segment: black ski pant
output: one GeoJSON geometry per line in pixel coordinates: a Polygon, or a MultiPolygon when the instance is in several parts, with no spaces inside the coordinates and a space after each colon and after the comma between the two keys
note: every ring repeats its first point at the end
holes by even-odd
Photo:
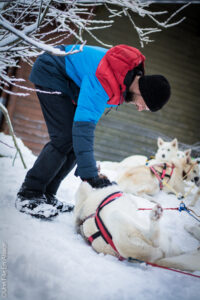
{"type": "MultiPolygon", "coordinates": [[[[40,191],[44,194],[46,192],[56,194],[57,191],[62,180],[63,180],[76,164],[76,160],[72,143],[72,126],[76,107],[68,96],[64,95],[48,94],[38,92],[37,93],[48,130],[50,141],[44,147],[35,162],[32,168],[28,171],[23,184],[28,189],[40,191]]],[[[36,86],[41,90],[49,91],[50,89],[40,87],[36,86]]]]}

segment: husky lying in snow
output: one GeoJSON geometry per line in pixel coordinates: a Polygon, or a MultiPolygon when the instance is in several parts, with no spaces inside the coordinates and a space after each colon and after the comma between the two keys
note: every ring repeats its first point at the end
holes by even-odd
{"type": "MultiPolygon", "coordinates": [[[[145,224],[145,220],[141,218],[141,213],[137,212],[137,207],[135,199],[138,197],[124,193],[121,197],[106,205],[101,212],[101,217],[106,227],[112,236],[114,244],[121,256],[125,258],[132,257],[144,260],[155,261],[166,256],[170,256],[179,254],[182,252],[177,248],[172,246],[169,239],[165,237],[165,241],[162,246],[160,240],[159,220],[162,214],[162,206],[156,205],[150,213],[150,224],[145,224]]],[[[93,217],[86,219],[89,216],[95,212],[97,208],[104,198],[113,193],[119,191],[119,187],[115,185],[101,189],[93,189],[88,183],[82,182],[76,196],[77,201],[75,207],[75,222],[77,231],[81,233],[84,238],[88,238],[98,230],[96,226],[95,220],[93,217]]],[[[97,252],[102,252],[106,254],[116,255],[115,251],[106,243],[102,237],[99,237],[93,241],[92,246],[97,252]]]]}
{"type": "Polygon", "coordinates": [[[158,137],[157,142],[157,144],[158,148],[154,159],[149,160],[146,156],[142,155],[133,155],[128,157],[124,159],[120,162],[102,162],[100,167],[104,167],[110,170],[116,171],[118,174],[121,173],[121,170],[142,165],[145,165],[148,161],[148,165],[152,165],[156,163],[169,162],[173,161],[175,159],[180,158],[184,158],[185,156],[185,152],[183,151],[179,151],[178,148],[178,142],[176,138],[169,142],[165,142],[162,138],[158,137]]]}
{"type": "MultiPolygon", "coordinates": [[[[151,211],[148,219],[137,210],[137,200],[141,200],[139,197],[124,193],[111,202],[104,206],[100,213],[100,216],[102,221],[110,235],[116,249],[116,251],[107,243],[105,241],[102,236],[97,235],[98,237],[91,240],[91,236],[92,236],[99,231],[95,222],[94,214],[104,199],[115,192],[119,191],[119,187],[116,184],[102,189],[93,189],[87,182],[82,182],[76,194],[75,217],[75,222],[76,230],[87,240],[89,239],[92,243],[93,249],[99,253],[102,253],[117,256],[117,253],[124,258],[128,258],[130,257],[151,262],[169,263],[161,260],[168,257],[183,255],[182,251],[175,245],[167,235],[165,231],[161,233],[159,223],[162,213],[162,209],[160,205],[156,205],[151,211]]],[[[196,251],[192,258],[193,260],[200,253],[196,251]]],[[[184,265],[178,267],[181,269],[186,269],[190,268],[184,265]]],[[[196,265],[200,271],[200,262],[196,264],[196,265]]],[[[173,262],[170,266],[173,267],[173,262]]]]}
{"type": "Polygon", "coordinates": [[[197,162],[193,161],[190,156],[190,150],[185,152],[185,157],[183,158],[177,159],[172,162],[167,162],[165,173],[163,173],[164,164],[157,164],[152,167],[146,166],[144,165],[142,166],[126,168],[119,176],[116,180],[117,182],[123,190],[123,191],[139,195],[145,194],[150,195],[154,195],[161,189],[169,193],[175,191],[184,195],[185,189],[185,185],[183,179],[190,181],[199,181],[199,168],[197,162]],[[164,180],[168,185],[161,186],[159,180],[163,176],[160,174],[164,174],[164,180]],[[154,173],[153,168],[155,171],[154,173]]]}

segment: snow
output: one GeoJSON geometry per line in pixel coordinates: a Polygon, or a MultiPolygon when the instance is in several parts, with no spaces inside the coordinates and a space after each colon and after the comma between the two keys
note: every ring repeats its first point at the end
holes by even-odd
{"type": "MultiPolygon", "coordinates": [[[[12,300],[18,299],[23,300],[42,299],[51,300],[57,299],[62,300],[128,300],[135,299],[139,300],[152,299],[172,300],[176,299],[189,300],[200,299],[200,279],[174,272],[140,264],[133,264],[126,261],[121,262],[116,258],[108,255],[96,254],[74,230],[73,212],[61,214],[52,221],[39,220],[17,211],[14,204],[16,195],[26,173],[18,154],[13,167],[12,165],[16,150],[5,145],[1,141],[12,147],[13,143],[11,137],[0,133],[0,154],[6,156],[0,158],[0,174],[1,178],[0,193],[0,252],[2,257],[3,247],[7,246],[7,275],[6,279],[7,293],[7,299],[12,300]]],[[[184,250],[190,250],[195,249],[199,246],[199,242],[186,232],[183,227],[185,223],[193,225],[197,222],[185,212],[171,211],[165,211],[160,226],[169,233],[174,241],[184,250]]],[[[75,203],[75,194],[81,179],[74,177],[73,172],[63,181],[57,196],[63,201],[75,203]]],[[[160,192],[157,197],[158,202],[164,207],[177,207],[179,203],[175,196],[160,192]]],[[[29,169],[37,158],[23,144],[21,140],[17,139],[25,161],[29,169]]],[[[114,173],[106,169],[101,170],[114,180],[114,173]]],[[[200,207],[194,207],[195,211],[200,210],[200,207]]],[[[147,214],[150,212],[144,211],[140,214],[147,214]]],[[[200,275],[200,271],[194,273],[200,275]]]]}

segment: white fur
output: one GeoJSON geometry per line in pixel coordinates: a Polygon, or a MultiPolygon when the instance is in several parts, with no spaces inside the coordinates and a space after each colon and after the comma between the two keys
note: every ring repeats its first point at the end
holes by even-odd
{"type": "Polygon", "coordinates": [[[182,254],[177,256],[164,258],[160,260],[157,261],[157,264],[167,267],[172,268],[188,271],[192,272],[195,271],[200,271],[200,249],[196,249],[198,250],[191,251],[187,253],[182,254]]]}
{"type": "Polygon", "coordinates": [[[176,138],[170,142],[166,142],[161,138],[159,137],[157,141],[158,149],[155,155],[155,157],[156,161],[161,162],[171,161],[175,158],[177,158],[178,144],[178,142],[176,138]]]}
{"type": "MultiPolygon", "coordinates": [[[[200,253],[199,249],[184,253],[174,243],[164,230],[161,231],[159,223],[162,213],[162,209],[160,205],[156,205],[149,214],[149,217],[137,210],[137,202],[145,199],[124,193],[122,197],[112,202],[104,207],[101,212],[101,217],[109,232],[111,233],[114,244],[120,255],[126,258],[132,257],[133,258],[156,263],[163,266],[188,271],[200,271],[200,253]]],[[[75,217],[75,223],[76,229],[85,239],[95,233],[97,229],[94,218],[90,218],[81,224],[86,217],[95,212],[98,206],[104,198],[110,194],[119,190],[119,186],[115,185],[101,189],[94,189],[86,183],[82,182],[76,194],[75,217]]],[[[93,241],[92,246],[95,251],[106,254],[116,255],[115,251],[104,241],[102,237],[99,237],[93,241]]],[[[197,238],[200,238],[200,227],[196,229],[197,234],[197,238]]],[[[191,228],[187,232],[194,231],[191,228]]]]}
{"type": "Polygon", "coordinates": [[[200,224],[197,224],[193,226],[185,225],[184,227],[187,232],[188,232],[194,237],[198,240],[200,241],[200,224]]]}
{"type": "Polygon", "coordinates": [[[118,174],[123,170],[130,167],[130,166],[135,167],[133,166],[145,165],[146,161],[147,161],[147,157],[142,155],[133,155],[124,159],[120,162],[118,162],[104,161],[99,163],[100,167],[100,169],[108,169],[111,171],[116,171],[118,174]]]}
{"type": "Polygon", "coordinates": [[[185,152],[183,151],[179,151],[181,150],[177,151],[177,157],[180,158],[184,158],[185,156],[185,152]]]}
{"type": "MultiPolygon", "coordinates": [[[[132,167],[124,169],[124,172],[121,172],[117,179],[116,178],[117,182],[124,191],[138,195],[143,195],[145,194],[153,196],[160,190],[158,178],[153,174],[148,166],[139,166],[137,167],[132,167]]],[[[190,181],[193,180],[198,172],[198,165],[195,161],[191,161],[190,153],[189,149],[185,154],[185,158],[176,159],[173,162],[175,166],[174,170],[170,179],[166,178],[167,185],[163,185],[163,190],[169,193],[176,192],[177,194],[180,193],[183,195],[185,194],[185,185],[183,179],[183,172],[188,173],[186,180],[190,181]]],[[[171,168],[167,166],[167,174],[171,174],[171,168]]],[[[168,162],[169,166],[172,162],[168,162]]]]}
{"type": "MultiPolygon", "coordinates": [[[[164,236],[160,232],[159,220],[162,214],[162,208],[157,204],[150,213],[149,218],[145,218],[143,213],[137,211],[137,205],[138,197],[124,193],[123,196],[107,205],[101,210],[101,217],[104,223],[111,234],[115,245],[121,256],[126,258],[131,257],[147,261],[155,261],[161,258],[169,256],[177,255],[181,253],[180,249],[176,246],[172,245],[170,238],[164,232],[164,236]]],[[[75,207],[75,220],[76,230],[81,233],[84,237],[88,237],[97,231],[94,218],[89,218],[81,226],[81,223],[86,217],[95,212],[99,204],[105,197],[114,192],[119,190],[119,186],[115,185],[101,189],[93,189],[86,183],[81,183],[80,187],[76,195],[77,201],[75,207]]],[[[97,252],[102,252],[106,254],[116,255],[113,249],[107,244],[105,242],[101,236],[93,241],[92,246],[97,252]]]]}
{"type": "Polygon", "coordinates": [[[190,206],[195,206],[198,200],[200,200],[200,188],[199,188],[194,195],[194,196],[190,203],[190,206]]]}

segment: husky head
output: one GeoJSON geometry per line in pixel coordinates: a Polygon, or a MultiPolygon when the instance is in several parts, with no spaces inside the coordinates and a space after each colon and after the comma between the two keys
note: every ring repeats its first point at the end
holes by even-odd
{"type": "Polygon", "coordinates": [[[178,146],[178,142],[176,138],[170,142],[166,142],[161,138],[159,137],[157,141],[158,148],[157,152],[155,156],[156,160],[163,162],[170,161],[171,161],[177,157],[178,146]]]}
{"type": "Polygon", "coordinates": [[[183,176],[185,180],[194,182],[197,186],[200,186],[200,182],[199,169],[198,161],[191,158],[191,149],[187,149],[189,150],[184,151],[185,155],[184,162],[184,167],[183,176]]]}
{"type": "Polygon", "coordinates": [[[180,158],[184,158],[185,156],[185,152],[183,151],[179,151],[181,150],[177,151],[177,157],[180,158]]]}

